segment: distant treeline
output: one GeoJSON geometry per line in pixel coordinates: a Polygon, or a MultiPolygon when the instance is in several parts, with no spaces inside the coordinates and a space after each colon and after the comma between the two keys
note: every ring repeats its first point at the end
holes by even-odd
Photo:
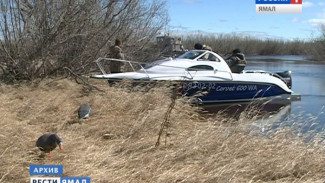
{"type": "Polygon", "coordinates": [[[225,54],[230,53],[233,49],[238,48],[242,50],[246,55],[308,55],[312,57],[317,60],[325,60],[324,46],[325,38],[317,40],[309,41],[296,40],[290,41],[286,41],[279,39],[261,39],[247,36],[245,37],[237,35],[228,34],[210,35],[202,34],[200,35],[195,34],[189,35],[183,38],[183,43],[185,48],[189,49],[193,49],[195,43],[205,44],[209,46],[216,52],[220,54],[225,54]]]}
{"type": "Polygon", "coordinates": [[[311,42],[310,43],[309,52],[313,59],[316,60],[321,61],[325,61],[325,24],[322,28],[322,36],[318,39],[316,39],[311,42]]]}

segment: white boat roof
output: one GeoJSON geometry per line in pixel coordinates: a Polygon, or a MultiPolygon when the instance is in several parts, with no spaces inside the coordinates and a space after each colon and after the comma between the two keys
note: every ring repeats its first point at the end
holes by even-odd
{"type": "Polygon", "coordinates": [[[139,70],[138,72],[157,73],[179,73],[187,69],[194,68],[192,69],[201,70],[211,70],[225,72],[231,72],[231,71],[227,64],[222,57],[215,53],[211,51],[205,50],[193,50],[188,52],[187,52],[179,57],[174,59],[169,58],[171,59],[160,60],[152,63],[147,67],[144,69],[139,70]]]}

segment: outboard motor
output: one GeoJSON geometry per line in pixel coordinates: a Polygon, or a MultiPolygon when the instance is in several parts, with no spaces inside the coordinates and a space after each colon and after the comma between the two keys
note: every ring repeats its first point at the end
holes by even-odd
{"type": "Polygon", "coordinates": [[[282,72],[278,72],[274,73],[274,77],[275,76],[284,81],[288,87],[289,88],[291,89],[292,85],[292,82],[291,71],[286,71],[282,72]]]}

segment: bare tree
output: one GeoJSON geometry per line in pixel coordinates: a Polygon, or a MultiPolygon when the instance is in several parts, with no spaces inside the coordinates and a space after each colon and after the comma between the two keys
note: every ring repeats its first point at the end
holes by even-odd
{"type": "Polygon", "coordinates": [[[98,57],[106,55],[109,47],[114,39],[118,37],[122,39],[126,46],[126,50],[130,58],[135,59],[141,59],[140,54],[145,50],[148,43],[168,22],[165,0],[65,0],[7,0],[5,1],[0,1],[1,8],[0,13],[0,65],[7,80],[27,79],[31,80],[35,78],[44,77],[56,74],[64,74],[64,67],[68,67],[76,73],[86,73],[91,69],[94,60],[98,57]]]}

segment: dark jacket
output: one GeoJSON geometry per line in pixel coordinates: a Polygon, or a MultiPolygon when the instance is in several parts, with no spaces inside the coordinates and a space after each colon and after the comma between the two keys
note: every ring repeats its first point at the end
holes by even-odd
{"type": "Polygon", "coordinates": [[[124,54],[122,53],[122,49],[117,45],[113,45],[115,46],[111,46],[110,49],[109,57],[111,58],[120,59],[124,59],[124,54]]]}
{"type": "MultiPolygon", "coordinates": [[[[111,58],[120,59],[124,60],[124,54],[122,53],[122,49],[117,45],[113,45],[115,46],[111,46],[110,49],[109,57],[111,58]]],[[[124,65],[123,62],[111,61],[110,64],[110,72],[113,73],[120,73],[121,71],[121,66],[124,65]]]]}
{"type": "Polygon", "coordinates": [[[242,53],[236,53],[232,55],[226,59],[224,60],[226,61],[228,65],[231,70],[231,72],[235,73],[239,73],[243,71],[245,67],[247,62],[246,63],[245,55],[242,53]]]}

